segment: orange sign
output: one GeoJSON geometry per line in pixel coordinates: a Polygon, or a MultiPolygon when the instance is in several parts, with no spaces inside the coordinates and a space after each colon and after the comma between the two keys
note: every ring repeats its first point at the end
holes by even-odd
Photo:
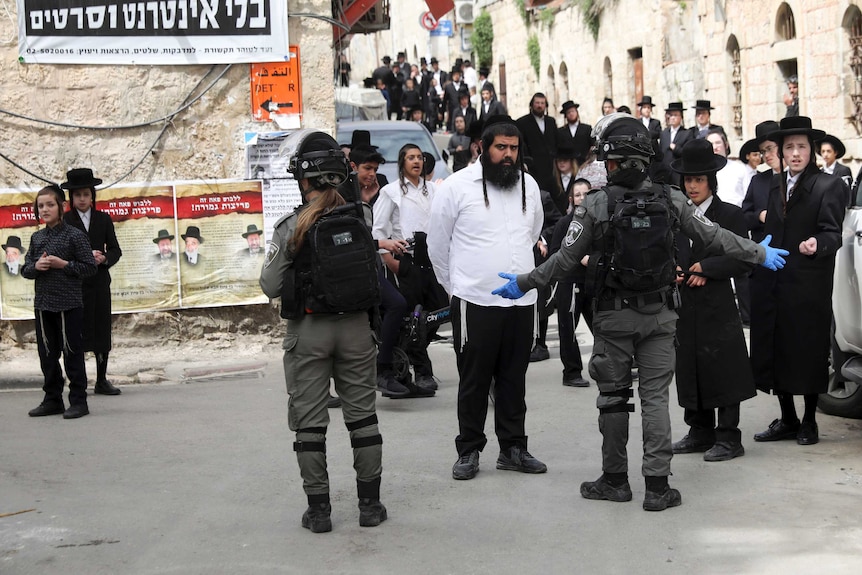
{"type": "Polygon", "coordinates": [[[285,62],[255,63],[251,64],[251,98],[253,118],[257,121],[269,121],[273,119],[270,115],[299,115],[302,111],[300,73],[299,46],[291,45],[289,48],[290,60],[285,62]]]}

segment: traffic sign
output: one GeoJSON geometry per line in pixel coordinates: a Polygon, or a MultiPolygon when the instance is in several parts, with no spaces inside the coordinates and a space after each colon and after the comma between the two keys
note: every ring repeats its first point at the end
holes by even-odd
{"type": "Polygon", "coordinates": [[[437,21],[431,12],[427,11],[421,14],[420,19],[420,25],[424,28],[429,31],[434,30],[437,26],[437,21]]]}

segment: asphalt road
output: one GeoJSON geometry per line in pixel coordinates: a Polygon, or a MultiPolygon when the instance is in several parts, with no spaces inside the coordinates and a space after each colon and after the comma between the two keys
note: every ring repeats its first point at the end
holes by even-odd
{"type": "MultiPolygon", "coordinates": [[[[862,422],[819,415],[821,443],[805,447],[789,442],[758,444],[749,439],[777,416],[776,400],[763,395],[742,404],[742,428],[747,455],[729,462],[705,463],[698,454],[674,457],[671,484],[682,491],[683,505],[660,513],[643,512],[639,413],[633,416],[629,456],[634,499],[630,504],[589,501],[579,497],[578,484],[600,475],[600,436],[596,426],[595,389],[562,388],[561,369],[555,347],[550,360],[529,366],[527,425],[530,451],[549,465],[548,474],[533,476],[495,470],[497,445],[489,422],[489,441],[476,479],[458,483],[450,477],[455,454],[457,381],[451,345],[435,342],[430,351],[443,385],[434,399],[377,401],[384,442],[383,500],[391,518],[378,528],[359,528],[349,440],[339,411],[333,409],[328,441],[334,532],[316,535],[299,527],[305,501],[286,423],[286,400],[278,347],[271,348],[264,377],[125,386],[121,397],[90,397],[91,415],[79,420],[28,417],[26,412],[40,402],[41,391],[23,390],[0,392],[0,574],[265,574],[274,573],[439,574],[624,573],[773,574],[802,573],[857,574],[862,570],[862,422]]],[[[682,412],[671,393],[675,440],[683,436],[682,412]]],[[[591,351],[587,334],[581,351],[591,351]]]]}

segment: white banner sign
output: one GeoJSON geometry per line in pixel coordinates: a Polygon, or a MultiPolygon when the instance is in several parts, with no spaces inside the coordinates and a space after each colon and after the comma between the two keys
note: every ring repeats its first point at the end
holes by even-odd
{"type": "Polygon", "coordinates": [[[287,2],[283,0],[156,0],[134,1],[102,0],[17,0],[19,32],[19,56],[27,63],[160,65],[215,64],[288,61],[289,57],[288,43],[287,2]]]}

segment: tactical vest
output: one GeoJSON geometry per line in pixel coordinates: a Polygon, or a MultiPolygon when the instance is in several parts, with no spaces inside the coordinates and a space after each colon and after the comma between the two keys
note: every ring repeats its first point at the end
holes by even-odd
{"type": "Polygon", "coordinates": [[[307,313],[338,313],[368,310],[380,303],[380,288],[377,270],[377,255],[369,228],[365,222],[362,204],[358,202],[339,207],[320,217],[306,234],[305,240],[283,282],[281,316],[287,319],[296,319],[307,313]]]}
{"type": "Polygon", "coordinates": [[[603,257],[606,268],[605,286],[613,290],[618,295],[651,292],[675,285],[676,269],[676,253],[675,234],[680,228],[678,213],[670,201],[669,187],[654,183],[652,189],[633,191],[625,187],[611,185],[604,188],[607,195],[609,222],[603,241],[603,257]]]}

